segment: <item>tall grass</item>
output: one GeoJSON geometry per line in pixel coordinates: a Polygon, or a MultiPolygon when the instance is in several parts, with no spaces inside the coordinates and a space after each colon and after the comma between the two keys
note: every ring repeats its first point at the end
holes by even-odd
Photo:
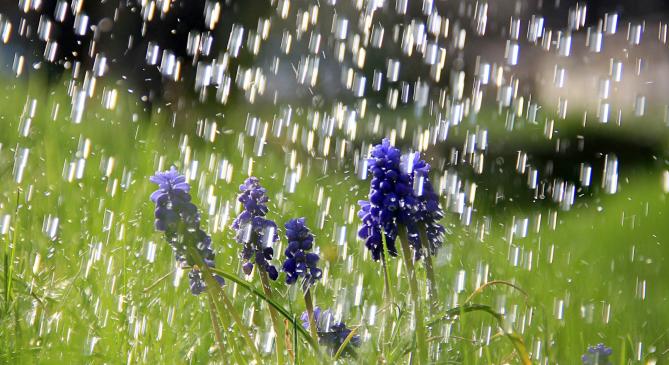
{"type": "MultiPolygon", "coordinates": [[[[288,332],[291,355],[303,364],[323,361],[308,343],[308,332],[299,328],[299,315],[305,308],[299,291],[285,287],[281,279],[270,284],[274,297],[269,301],[258,282],[244,276],[240,269],[239,250],[228,227],[235,212],[236,187],[250,174],[258,176],[267,188],[273,202],[268,216],[281,224],[290,217],[304,216],[312,223],[325,274],[322,283],[311,289],[315,302],[322,308],[332,307],[364,339],[355,356],[340,356],[338,361],[349,363],[406,363],[416,350],[412,329],[410,283],[400,258],[386,261],[392,299],[384,300],[384,266],[371,260],[362,242],[357,240],[356,201],[365,197],[367,182],[359,181],[351,171],[352,162],[316,158],[285,139],[270,139],[263,156],[254,156],[253,139],[244,133],[244,113],[231,111],[222,116],[208,110],[171,112],[167,109],[144,110],[130,98],[123,98],[114,110],[104,110],[92,99],[81,125],[69,122],[69,101],[60,87],[49,89],[36,80],[31,85],[10,84],[0,96],[0,222],[9,217],[1,239],[1,268],[0,359],[6,363],[121,363],[246,362],[252,357],[233,322],[221,322],[220,337],[226,356],[222,357],[206,296],[190,296],[183,272],[175,268],[171,250],[154,231],[149,176],[173,163],[190,175],[194,198],[204,212],[205,230],[212,235],[219,271],[226,274],[225,294],[251,331],[263,362],[276,361],[269,341],[272,331],[268,308],[277,309],[288,332]],[[198,112],[217,120],[219,131],[213,143],[196,136],[198,112]],[[14,181],[15,154],[19,148],[30,148],[22,182],[14,181]],[[295,192],[289,192],[283,184],[289,172],[303,171],[295,192]],[[83,176],[70,178],[70,164],[85,159],[83,176]],[[53,238],[45,231],[57,216],[58,224],[53,238]],[[29,117],[29,134],[20,135],[29,117]]],[[[663,360],[669,343],[667,303],[669,299],[667,203],[658,167],[621,176],[621,192],[609,197],[595,191],[568,212],[558,212],[556,230],[547,223],[555,208],[512,202],[499,209],[483,206],[470,226],[463,226],[456,215],[448,214],[444,221],[449,230],[446,245],[433,260],[435,282],[440,302],[437,313],[420,319],[429,326],[428,353],[435,363],[518,363],[524,355],[539,363],[577,363],[587,345],[603,342],[614,348],[614,358],[621,364],[656,358],[663,360]],[[522,238],[508,234],[513,220],[526,217],[539,229],[522,238]],[[476,288],[498,279],[510,285],[487,285],[483,291],[476,288]]],[[[416,265],[417,291],[426,294],[426,272],[422,265],[416,265]]],[[[491,143],[505,131],[490,135],[491,143]]]]}

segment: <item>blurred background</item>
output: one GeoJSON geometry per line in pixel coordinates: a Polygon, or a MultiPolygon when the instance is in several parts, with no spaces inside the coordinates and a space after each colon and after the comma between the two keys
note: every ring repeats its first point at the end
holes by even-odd
{"type": "MultiPolygon", "coordinates": [[[[59,80],[63,74],[80,76],[103,58],[112,79],[149,103],[159,100],[175,101],[186,95],[197,98],[198,91],[194,87],[198,62],[221,58],[229,49],[229,41],[238,35],[232,29],[242,27],[252,32],[275,14],[276,1],[236,1],[112,0],[97,2],[78,0],[20,0],[0,3],[5,47],[1,47],[2,71],[15,74],[19,61],[27,68],[44,69],[52,80],[59,80]],[[160,71],[163,54],[183,64],[177,79],[160,71]]],[[[449,46],[458,52],[457,57],[447,57],[447,63],[457,62],[455,68],[473,74],[477,56],[492,62],[504,63],[505,42],[509,37],[509,19],[527,22],[534,16],[541,17],[545,28],[568,28],[569,12],[579,6],[587,10],[582,23],[573,29],[588,29],[573,35],[574,55],[562,63],[568,69],[570,82],[562,94],[573,95],[572,105],[581,108],[595,103],[596,95],[583,85],[596,70],[605,70],[611,57],[625,55],[630,38],[628,23],[642,25],[645,37],[661,37],[663,21],[669,9],[667,2],[659,0],[595,0],[591,1],[539,0],[534,1],[504,0],[491,2],[455,1],[405,1],[406,11],[403,15],[392,14],[396,1],[376,2],[383,9],[378,24],[423,16],[423,4],[429,3],[449,20],[452,27],[472,31],[465,47],[449,46]],[[597,58],[587,54],[587,37],[601,28],[607,14],[618,17],[620,28],[615,37],[607,37],[607,45],[597,58]],[[477,9],[485,3],[485,31],[476,33],[477,9]]],[[[341,63],[329,57],[321,59],[321,81],[314,87],[300,88],[294,77],[290,77],[286,63],[299,63],[300,57],[308,52],[309,40],[295,40],[287,62],[279,66],[287,68],[276,72],[276,79],[267,83],[273,92],[265,93],[268,101],[284,100],[311,103],[314,97],[328,101],[347,97],[337,77],[341,63]]],[[[534,90],[542,101],[552,101],[556,95],[550,85],[554,77],[555,55],[533,47],[523,47],[516,74],[525,88],[534,90]]],[[[667,73],[667,52],[647,42],[633,52],[652,66],[644,78],[635,78],[620,86],[626,91],[616,98],[628,97],[645,86],[648,95],[662,95],[667,91],[662,83],[650,83],[667,73]]],[[[229,58],[233,75],[237,67],[271,66],[273,56],[280,53],[284,32],[271,30],[258,55],[251,53],[229,58]]],[[[330,0],[327,6],[319,8],[318,21],[313,27],[326,43],[326,35],[333,30],[334,5],[353,22],[360,11],[355,4],[330,0]]],[[[400,47],[389,45],[380,50],[368,52],[366,61],[360,71],[372,81],[374,70],[385,68],[389,57],[397,53],[400,47]]],[[[419,68],[401,67],[399,79],[409,82],[428,75],[429,71],[419,68]]],[[[295,28],[300,14],[291,13],[272,22],[273,30],[282,27],[295,28]]],[[[309,1],[283,1],[295,8],[308,8],[309,1]]],[[[420,57],[398,58],[404,64],[421,63],[420,57]]],[[[452,75],[446,72],[437,85],[447,85],[452,75]]],[[[322,47],[324,56],[332,56],[327,47],[322,47]]],[[[206,100],[214,101],[211,94],[206,100]]]]}
{"type": "MultiPolygon", "coordinates": [[[[596,1],[290,0],[204,1],[182,0],[21,0],[0,2],[0,79],[4,86],[0,110],[0,174],[6,174],[0,195],[0,234],[18,231],[17,276],[29,290],[17,297],[14,318],[0,316],[0,338],[33,360],[43,355],[55,363],[79,354],[83,359],[117,362],[208,358],[211,330],[198,311],[174,312],[174,308],[197,306],[195,299],[182,297],[177,279],[153,292],[143,290],[174,265],[170,250],[154,235],[147,177],[174,162],[188,178],[216,245],[220,266],[241,274],[228,226],[235,214],[237,186],[249,174],[258,175],[270,191],[274,216],[306,215],[322,247],[331,280],[318,294],[322,304],[335,306],[355,323],[364,323],[381,299],[378,267],[371,265],[362,241],[356,238],[358,199],[365,199],[369,190],[366,160],[370,147],[386,136],[405,151],[421,151],[432,166],[431,178],[446,212],[447,242],[435,260],[446,305],[455,304],[489,279],[508,280],[528,290],[530,300],[504,289],[483,295],[525,338],[537,362],[573,364],[587,345],[602,341],[614,346],[620,364],[661,363],[669,352],[667,263],[669,168],[669,4],[665,1],[596,1]],[[203,336],[155,335],[169,317],[175,332],[203,336]],[[49,304],[41,308],[31,296],[43,294],[49,304]],[[124,326],[123,341],[117,341],[117,326],[124,326]],[[136,312],[146,315],[140,326],[136,312]],[[149,327],[147,339],[138,334],[149,327]]],[[[469,343],[446,341],[441,351],[452,361],[465,362],[468,351],[482,361],[489,321],[477,320],[440,331],[473,340],[469,343]]],[[[492,358],[502,364],[509,352],[495,343],[492,358]]],[[[363,336],[376,334],[372,324],[363,336]]],[[[255,323],[264,337],[263,323],[255,323]]]]}

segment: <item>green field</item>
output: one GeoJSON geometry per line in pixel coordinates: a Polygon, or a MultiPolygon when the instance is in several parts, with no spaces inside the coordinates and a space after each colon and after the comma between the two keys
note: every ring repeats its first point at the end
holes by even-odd
{"type": "MultiPolygon", "coordinates": [[[[105,110],[96,99],[90,99],[81,124],[69,121],[71,103],[63,87],[46,88],[40,81],[25,86],[11,81],[0,95],[0,182],[0,362],[12,364],[111,363],[229,363],[253,359],[234,324],[224,330],[225,355],[218,352],[206,297],[190,295],[186,277],[177,277],[172,251],[153,226],[153,206],[148,196],[155,189],[147,177],[173,164],[191,172],[192,194],[203,215],[203,228],[212,235],[218,267],[260,287],[258,276],[245,277],[240,268],[239,247],[229,226],[237,213],[236,196],[238,187],[250,173],[260,178],[270,194],[270,217],[282,227],[289,218],[305,216],[323,257],[324,280],[313,289],[317,306],[338,310],[347,325],[356,328],[363,341],[355,356],[341,357],[341,363],[407,363],[414,346],[406,276],[399,257],[388,262],[394,300],[389,311],[384,304],[382,270],[355,235],[358,228],[357,201],[366,197],[369,182],[359,180],[352,169],[353,162],[319,157],[284,138],[269,137],[262,156],[254,156],[254,138],[245,134],[246,111],[228,110],[217,115],[214,107],[197,106],[174,113],[168,108],[141,109],[131,96],[121,96],[115,110],[105,110]],[[217,122],[218,133],[213,141],[198,136],[197,120],[207,115],[217,122]],[[383,317],[394,323],[392,335],[381,335],[383,317]],[[300,177],[293,193],[286,182],[293,171],[300,177]]],[[[602,342],[613,348],[614,364],[664,363],[669,349],[669,311],[667,194],[663,189],[665,130],[650,120],[610,131],[629,140],[658,142],[657,163],[621,164],[619,193],[607,196],[596,187],[580,196],[570,211],[559,211],[554,203],[534,202],[512,178],[505,181],[481,178],[471,225],[461,225],[458,215],[448,212],[443,222],[448,228],[446,243],[435,260],[440,307],[427,316],[426,323],[465,301],[482,283],[497,280],[515,284],[527,294],[504,284],[488,286],[471,300],[504,314],[504,329],[521,337],[535,364],[577,364],[587,347],[602,342]],[[529,218],[528,237],[510,233],[514,222],[529,218]],[[506,199],[500,204],[491,203],[496,187],[506,184],[506,199]]],[[[500,335],[500,326],[490,314],[478,311],[435,323],[429,330],[430,353],[435,363],[496,364],[521,362],[510,340],[500,335]]],[[[268,337],[272,330],[265,301],[228,280],[224,289],[251,330],[264,363],[276,360],[268,337]]],[[[489,142],[499,155],[515,156],[517,145],[525,141],[550,149],[554,142],[535,138],[539,127],[530,126],[510,133],[501,128],[490,128],[489,142]]],[[[282,274],[274,286],[276,302],[299,318],[305,304],[296,288],[286,288],[282,274]]],[[[298,363],[309,364],[329,361],[327,355],[322,359],[298,336],[296,356],[298,363]]],[[[431,159],[442,159],[447,150],[436,147],[427,151],[431,159]]],[[[472,125],[463,125],[451,132],[457,142],[472,125]]],[[[424,291],[424,268],[418,264],[420,284],[424,291]]],[[[370,136],[366,143],[377,143],[380,138],[370,136]]],[[[573,133],[584,133],[572,125],[573,133]]]]}

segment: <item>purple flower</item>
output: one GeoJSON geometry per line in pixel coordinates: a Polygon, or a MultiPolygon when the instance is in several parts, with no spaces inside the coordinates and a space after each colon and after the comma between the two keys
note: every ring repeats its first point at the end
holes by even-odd
{"type": "Polygon", "coordinates": [[[288,242],[288,246],[284,252],[287,258],[283,265],[283,271],[287,273],[286,280],[286,284],[292,284],[296,282],[299,277],[305,278],[303,284],[306,289],[322,277],[322,271],[317,266],[319,259],[318,255],[307,251],[311,250],[314,238],[310,231],[305,224],[305,218],[290,219],[285,225],[288,242]]]}
{"type": "Polygon", "coordinates": [[[372,176],[368,201],[359,201],[360,209],[358,215],[362,221],[362,226],[358,232],[358,236],[365,240],[366,247],[371,251],[373,259],[379,260],[383,252],[383,237],[385,239],[390,255],[397,256],[397,250],[395,244],[400,224],[407,228],[409,243],[413,248],[417,259],[423,254],[423,246],[433,253],[442,245],[445,231],[442,225],[438,223],[443,216],[443,212],[439,206],[438,197],[431,184],[428,175],[430,167],[416,152],[403,158],[399,149],[391,145],[389,139],[384,139],[382,143],[373,147],[368,161],[369,171],[372,176]],[[420,228],[425,229],[428,242],[421,242],[420,228]]]}
{"type": "Polygon", "coordinates": [[[359,201],[360,209],[358,214],[362,221],[363,225],[358,233],[359,237],[365,240],[366,247],[371,251],[374,260],[379,260],[383,252],[383,241],[384,235],[390,256],[397,256],[397,251],[395,244],[397,233],[397,221],[401,213],[400,206],[403,202],[403,198],[411,195],[409,175],[400,172],[400,161],[401,155],[400,150],[392,146],[387,138],[382,143],[373,147],[370,158],[368,159],[369,171],[372,175],[369,196],[369,201],[359,201]]]}
{"type": "Polygon", "coordinates": [[[267,273],[272,280],[276,280],[278,276],[278,272],[275,266],[271,265],[268,261],[272,259],[274,253],[271,245],[278,240],[277,226],[274,221],[264,218],[268,210],[267,203],[269,199],[266,194],[266,190],[260,185],[258,179],[254,177],[249,177],[240,187],[240,193],[237,200],[245,207],[232,223],[232,227],[236,232],[236,241],[243,244],[242,259],[245,261],[242,266],[244,273],[248,275],[252,272],[254,264],[258,266],[267,273]]]}
{"type": "MultiPolygon", "coordinates": [[[[353,330],[348,329],[344,323],[335,321],[334,314],[330,309],[323,311],[317,306],[314,310],[314,321],[315,321],[320,344],[326,346],[330,354],[334,355],[353,330]]],[[[309,325],[308,312],[306,311],[301,314],[301,320],[303,328],[309,330],[309,325]]],[[[361,341],[360,336],[356,334],[351,339],[349,344],[358,347],[361,345],[361,341]]],[[[347,346],[343,353],[351,353],[352,349],[347,346]]]]}
{"type": "Polygon", "coordinates": [[[583,355],[582,358],[583,365],[610,365],[612,364],[609,358],[612,353],[612,349],[601,343],[599,345],[593,346],[588,347],[586,354],[583,355]]]}
{"type": "Polygon", "coordinates": [[[193,227],[198,227],[200,218],[195,205],[191,203],[190,188],[183,175],[180,175],[173,165],[169,171],[161,172],[156,172],[156,175],[150,177],[151,182],[157,184],[160,188],[151,194],[150,199],[156,204],[155,217],[155,226],[157,230],[165,232],[171,231],[175,231],[180,223],[193,227]]]}
{"type": "Polygon", "coordinates": [[[418,241],[417,246],[427,245],[427,249],[431,255],[436,254],[437,250],[442,246],[445,236],[445,228],[438,222],[445,216],[439,204],[439,197],[435,191],[429,178],[430,165],[419,159],[419,155],[417,152],[415,158],[420,161],[415,163],[413,178],[414,189],[418,200],[417,209],[414,216],[418,224],[422,224],[426,234],[427,243],[418,241]]]}
{"type": "MultiPolygon", "coordinates": [[[[155,226],[156,230],[164,232],[167,241],[175,252],[177,262],[182,266],[194,266],[195,262],[187,254],[187,249],[189,245],[196,249],[208,267],[215,267],[215,256],[211,246],[211,237],[200,229],[200,217],[197,207],[191,202],[190,187],[184,176],[179,174],[173,165],[169,171],[159,172],[150,177],[150,181],[158,185],[158,189],[150,195],[150,199],[156,204],[155,215],[155,226]]],[[[191,292],[196,296],[207,288],[199,270],[193,268],[189,274],[191,292]]],[[[223,286],[224,281],[221,277],[215,276],[216,280],[223,286]]]]}

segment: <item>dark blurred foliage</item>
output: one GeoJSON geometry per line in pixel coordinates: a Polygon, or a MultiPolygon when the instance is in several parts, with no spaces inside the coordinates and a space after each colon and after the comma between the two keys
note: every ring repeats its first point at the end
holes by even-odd
{"type": "MultiPolygon", "coordinates": [[[[133,93],[146,97],[149,101],[176,91],[173,83],[163,81],[157,67],[147,65],[145,59],[148,42],[158,43],[162,50],[170,50],[179,58],[189,61],[186,52],[189,31],[207,32],[204,15],[206,0],[172,1],[170,11],[163,15],[156,9],[154,19],[148,23],[143,20],[140,1],[118,0],[83,1],[82,13],[89,15],[89,31],[82,37],[74,32],[74,17],[71,10],[72,1],[68,1],[68,11],[64,21],[56,25],[53,37],[58,43],[57,61],[53,64],[42,62],[45,44],[38,39],[36,32],[41,16],[53,20],[58,0],[44,0],[38,10],[21,11],[16,1],[0,1],[0,12],[10,20],[14,27],[11,42],[13,50],[21,52],[30,66],[40,62],[40,68],[45,68],[50,80],[60,80],[63,73],[72,73],[72,63],[79,61],[82,69],[91,69],[96,54],[103,54],[109,58],[111,80],[122,80],[133,93]],[[18,31],[22,24],[29,27],[21,38],[18,31]]],[[[270,12],[269,3],[263,0],[221,1],[221,16],[213,33],[219,41],[213,44],[211,55],[218,56],[220,49],[224,50],[233,23],[238,23],[252,29],[257,25],[258,18],[270,12]]],[[[183,79],[193,79],[195,71],[193,67],[182,67],[183,79]]],[[[13,54],[3,54],[4,65],[11,68],[13,54]]]]}
{"type": "MultiPolygon", "coordinates": [[[[81,69],[90,69],[98,52],[109,58],[111,78],[149,102],[161,99],[173,100],[190,91],[192,82],[177,84],[172,81],[163,80],[157,67],[147,65],[145,61],[148,42],[155,42],[164,50],[170,50],[185,63],[196,64],[198,60],[186,55],[187,35],[192,31],[206,32],[205,13],[207,0],[179,0],[171,2],[170,11],[163,15],[156,9],[153,21],[143,21],[141,2],[136,0],[117,0],[83,1],[82,12],[90,16],[88,34],[79,37],[74,31],[74,17],[71,11],[72,1],[68,1],[68,11],[64,22],[55,27],[53,37],[58,43],[57,59],[54,65],[43,61],[45,43],[37,39],[36,33],[40,18],[53,19],[58,0],[43,0],[38,10],[21,11],[19,1],[0,1],[0,13],[12,22],[14,29],[10,47],[4,47],[1,60],[10,70],[15,51],[25,55],[27,66],[45,69],[51,80],[60,80],[63,73],[72,73],[73,62],[80,62],[81,69]]],[[[540,13],[545,17],[547,26],[563,27],[569,9],[577,1],[553,0],[519,1],[511,0],[489,1],[489,20],[487,38],[503,37],[510,15],[525,17],[533,13],[540,13]]],[[[267,0],[221,0],[221,18],[212,33],[215,38],[209,58],[217,57],[225,49],[232,25],[236,23],[250,29],[255,29],[260,18],[273,16],[274,6],[267,0]]],[[[642,18],[652,20],[669,11],[669,2],[657,0],[592,0],[578,3],[588,5],[588,24],[592,25],[607,12],[619,12],[624,19],[642,18]]],[[[435,5],[441,13],[456,19],[471,11],[473,2],[436,1],[435,5]]],[[[370,52],[365,69],[370,75],[374,69],[383,69],[388,55],[399,50],[384,48],[382,52],[370,52]]],[[[331,75],[325,75],[327,87],[322,91],[325,97],[336,95],[340,97],[336,79],[331,75]]],[[[389,0],[384,6],[388,9],[377,16],[383,21],[402,20],[392,10],[395,1],[389,0]]],[[[410,1],[406,19],[421,16],[422,0],[410,1]]],[[[333,8],[323,8],[319,21],[323,30],[328,29],[333,8]]],[[[182,80],[193,80],[196,67],[182,67],[182,80]]],[[[255,61],[243,53],[236,64],[247,65],[255,61]]],[[[403,78],[416,79],[412,68],[402,68],[403,78]]],[[[448,61],[466,63],[472,61],[465,55],[457,56],[448,61]]],[[[310,1],[292,1],[292,7],[309,4],[310,1]]],[[[284,21],[286,26],[294,25],[294,16],[284,21]]],[[[347,9],[349,4],[338,2],[338,9],[347,9]]],[[[294,97],[306,97],[298,90],[294,97]]],[[[269,62],[261,57],[257,62],[269,62]]],[[[447,74],[441,82],[448,82],[447,74]]],[[[280,40],[280,34],[272,36],[280,40]]],[[[324,64],[335,60],[323,60],[324,64]]]]}

